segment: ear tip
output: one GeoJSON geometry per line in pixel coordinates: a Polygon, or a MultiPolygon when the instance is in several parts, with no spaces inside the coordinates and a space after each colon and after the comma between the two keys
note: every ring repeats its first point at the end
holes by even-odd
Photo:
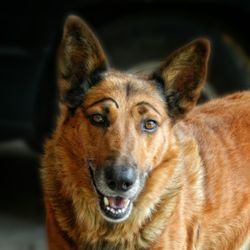
{"type": "Polygon", "coordinates": [[[69,14],[66,18],[65,20],[65,24],[71,23],[75,23],[82,22],[82,19],[77,15],[73,14],[69,14]]]}
{"type": "Polygon", "coordinates": [[[205,47],[209,49],[211,47],[211,43],[209,39],[205,37],[202,37],[197,39],[198,43],[205,47]]]}
{"type": "Polygon", "coordinates": [[[74,30],[81,29],[81,27],[86,26],[86,25],[82,18],[77,15],[73,14],[71,14],[67,16],[64,23],[64,28],[65,32],[67,30],[74,30]]]}
{"type": "Polygon", "coordinates": [[[202,37],[198,38],[192,42],[193,46],[194,46],[196,51],[198,50],[200,53],[208,56],[210,54],[211,48],[211,43],[209,39],[205,37],[202,37]]]}

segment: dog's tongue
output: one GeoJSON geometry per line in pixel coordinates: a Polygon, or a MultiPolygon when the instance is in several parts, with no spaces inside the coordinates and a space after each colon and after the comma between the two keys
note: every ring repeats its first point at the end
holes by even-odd
{"type": "Polygon", "coordinates": [[[121,209],[125,207],[127,205],[128,199],[127,199],[120,197],[108,197],[110,207],[112,207],[116,209],[121,209]]]}

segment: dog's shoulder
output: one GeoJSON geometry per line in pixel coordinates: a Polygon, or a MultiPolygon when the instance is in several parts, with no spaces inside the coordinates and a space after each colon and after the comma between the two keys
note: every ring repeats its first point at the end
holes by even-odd
{"type": "Polygon", "coordinates": [[[183,123],[189,133],[194,137],[197,142],[202,160],[207,169],[210,169],[211,173],[216,173],[217,170],[230,169],[234,172],[234,168],[240,169],[244,172],[249,169],[250,153],[250,94],[249,90],[244,92],[240,92],[211,101],[203,105],[198,106],[191,111],[184,120],[183,123]]]}
{"type": "MultiPolygon", "coordinates": [[[[240,125],[240,130],[249,129],[250,123],[250,91],[244,91],[213,100],[205,104],[196,106],[192,111],[188,113],[187,117],[184,119],[184,123],[188,125],[192,130],[197,131],[203,132],[205,128],[215,132],[215,133],[219,133],[227,130],[229,134],[231,130],[232,134],[237,127],[238,130],[240,125]]],[[[250,135],[250,129],[249,132],[250,135]]]]}

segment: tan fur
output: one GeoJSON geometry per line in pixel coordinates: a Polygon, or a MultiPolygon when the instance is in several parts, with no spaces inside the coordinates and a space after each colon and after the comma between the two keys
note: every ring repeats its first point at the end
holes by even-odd
{"type": "MultiPolygon", "coordinates": [[[[125,74],[114,71],[106,71],[96,85],[89,87],[72,114],[72,105],[62,98],[57,125],[52,138],[47,141],[41,170],[47,218],[49,250],[79,249],[90,250],[176,250],[184,249],[215,250],[236,250],[244,246],[248,250],[246,243],[250,236],[250,92],[237,93],[192,109],[196,102],[205,79],[209,48],[208,43],[204,40],[197,40],[171,55],[154,75],[149,77],[125,74]],[[148,174],[145,185],[136,200],[131,214],[127,220],[117,224],[106,221],[99,212],[98,199],[87,164],[87,159],[95,159],[97,166],[103,167],[108,155],[115,153],[119,155],[119,159],[127,158],[136,160],[139,171],[148,174]],[[88,116],[101,111],[106,108],[110,109],[108,114],[110,125],[107,129],[97,128],[89,122],[88,116]],[[159,124],[157,131],[151,134],[143,134],[139,125],[142,115],[157,120],[159,124]],[[167,104],[153,77],[164,81],[167,104]],[[114,103],[107,97],[115,100],[119,108],[114,103]],[[138,103],[146,102],[153,106],[138,103]]],[[[94,50],[87,48],[91,52],[87,58],[79,52],[77,59],[81,58],[81,63],[90,67],[82,73],[84,79],[106,58],[97,44],[96,39],[89,30],[82,34],[94,50]]],[[[76,84],[70,81],[76,76],[71,71],[72,76],[62,77],[60,86],[64,94],[76,84]]],[[[69,23],[76,23],[81,30],[87,30],[86,25],[78,17],[69,17],[66,22],[64,35],[68,32],[69,23]]],[[[61,67],[74,66],[75,60],[68,62],[61,67]]]]}

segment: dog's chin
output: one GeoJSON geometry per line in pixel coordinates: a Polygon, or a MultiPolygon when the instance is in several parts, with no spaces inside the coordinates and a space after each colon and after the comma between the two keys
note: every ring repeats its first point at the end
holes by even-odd
{"type": "Polygon", "coordinates": [[[130,199],[117,196],[115,197],[109,197],[99,193],[99,206],[100,212],[104,219],[110,222],[115,223],[119,223],[124,221],[129,218],[130,215],[133,207],[133,203],[130,199]]]}

